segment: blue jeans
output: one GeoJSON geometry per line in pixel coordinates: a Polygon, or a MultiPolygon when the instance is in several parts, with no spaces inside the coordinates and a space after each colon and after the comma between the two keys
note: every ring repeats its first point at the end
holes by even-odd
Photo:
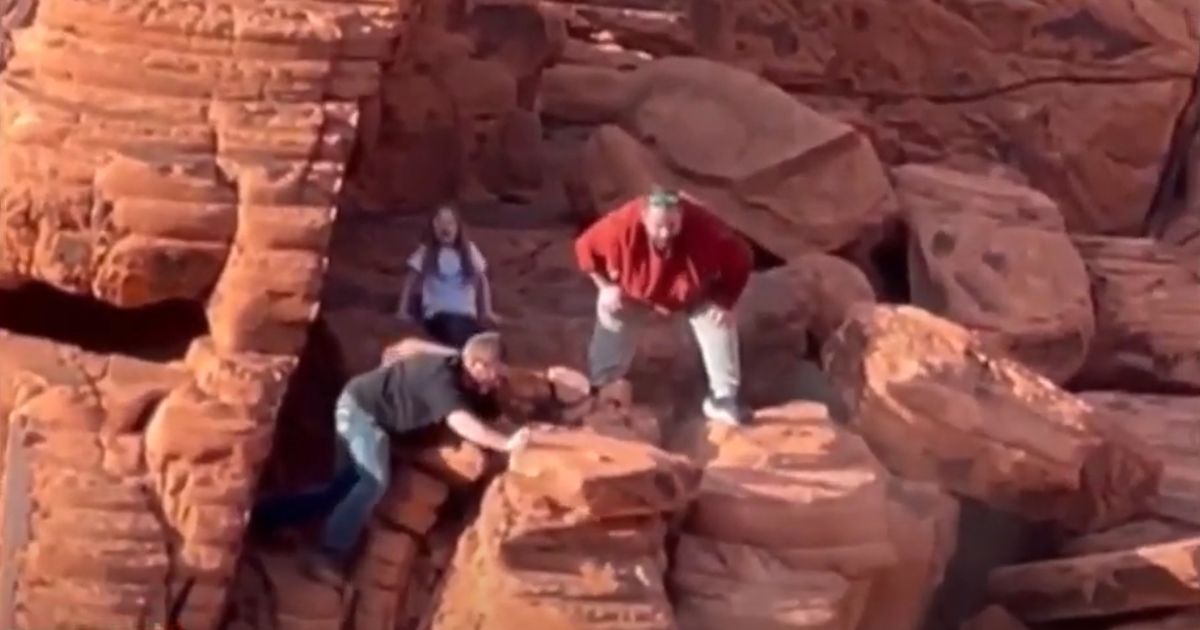
{"type": "Polygon", "coordinates": [[[335,473],[331,481],[293,494],[265,499],[255,506],[252,518],[262,526],[269,529],[310,519],[327,514],[322,540],[322,550],[339,559],[346,558],[362,534],[388,485],[390,465],[388,438],[373,417],[368,413],[347,393],[343,392],[337,401],[335,414],[338,443],[335,473]]]}
{"type": "Polygon", "coordinates": [[[425,319],[424,324],[426,331],[437,341],[443,344],[460,350],[471,337],[483,331],[478,319],[470,315],[457,313],[439,312],[425,319]]]}

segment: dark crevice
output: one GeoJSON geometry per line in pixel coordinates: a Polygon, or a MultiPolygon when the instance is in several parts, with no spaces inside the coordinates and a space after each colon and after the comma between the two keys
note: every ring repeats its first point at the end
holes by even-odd
{"type": "Polygon", "coordinates": [[[835,252],[840,256],[854,262],[864,273],[874,289],[878,302],[905,304],[911,301],[912,293],[910,285],[908,252],[909,244],[909,229],[903,221],[894,221],[883,228],[882,232],[878,239],[865,248],[859,244],[853,244],[845,251],[835,252]]]}
{"type": "Polygon", "coordinates": [[[208,325],[203,305],[189,300],[171,300],[136,308],[120,308],[91,297],[67,293],[41,283],[32,282],[15,289],[0,289],[0,328],[9,332],[77,346],[87,351],[103,354],[119,354],[152,361],[166,361],[182,358],[194,339],[207,335],[208,325]]]}
{"type": "Polygon", "coordinates": [[[1031,561],[1047,557],[1053,553],[1053,529],[1049,525],[1033,523],[1013,514],[994,508],[975,500],[962,497],[957,532],[958,544],[945,571],[945,577],[935,592],[926,614],[923,630],[941,630],[960,627],[963,622],[977,614],[991,602],[987,593],[987,575],[997,567],[1031,561]]]}
{"type": "Polygon", "coordinates": [[[280,407],[272,452],[266,464],[260,486],[260,497],[296,489],[313,483],[324,482],[332,475],[334,434],[333,412],[336,399],[349,376],[341,363],[337,342],[324,320],[319,317],[310,328],[307,341],[280,407]]]}
{"type": "Polygon", "coordinates": [[[753,270],[757,272],[762,272],[771,270],[786,265],[787,261],[768,250],[755,241],[743,235],[744,240],[749,243],[751,250],[753,262],[753,270]]]}
{"type": "Polygon", "coordinates": [[[1162,237],[1170,226],[1186,209],[1189,193],[1196,194],[1194,189],[1200,182],[1189,181],[1190,162],[1200,157],[1200,125],[1200,65],[1198,65],[1192,84],[1191,90],[1179,117],[1176,121],[1157,187],[1146,216],[1142,232],[1145,236],[1162,237]]]}
{"type": "Polygon", "coordinates": [[[171,569],[166,577],[166,584],[165,588],[168,594],[166,623],[168,628],[174,628],[179,627],[180,620],[186,608],[187,602],[197,580],[193,577],[187,578],[179,588],[179,592],[173,596],[170,593],[174,571],[171,569]]]}

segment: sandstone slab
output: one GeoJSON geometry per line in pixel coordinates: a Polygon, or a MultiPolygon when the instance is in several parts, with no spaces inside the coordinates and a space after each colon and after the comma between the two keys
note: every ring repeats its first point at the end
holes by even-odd
{"type": "Polygon", "coordinates": [[[507,483],[554,505],[554,509],[565,523],[624,517],[649,516],[681,509],[691,497],[700,477],[687,458],[669,454],[647,444],[608,437],[594,432],[579,430],[535,431],[528,446],[510,459],[507,483]]]}
{"type": "Polygon", "coordinates": [[[694,534],[725,541],[765,547],[826,547],[888,541],[885,474],[861,440],[833,426],[823,406],[815,403],[793,403],[756,412],[753,432],[728,431],[716,426],[689,450],[706,465],[699,493],[689,513],[687,528],[694,534]]]}
{"type": "MultiPolygon", "coordinates": [[[[630,475],[639,465],[649,472],[671,471],[670,457],[663,454],[655,465],[642,444],[601,437],[581,429],[559,433],[538,432],[512,469],[492,483],[484,497],[480,515],[460,541],[444,587],[425,619],[428,627],[448,630],[466,627],[508,629],[535,627],[566,630],[585,628],[671,629],[676,627],[662,578],[666,564],[661,552],[665,532],[659,514],[684,504],[695,493],[693,473],[690,486],[663,482],[656,491],[654,475],[630,475]],[[566,492],[583,489],[589,498],[619,499],[614,510],[564,509],[558,506],[566,492]]],[[[606,505],[598,501],[587,509],[606,505]]]]}
{"type": "Polygon", "coordinates": [[[735,429],[718,426],[698,427],[680,437],[677,446],[705,464],[704,479],[675,549],[671,577],[681,624],[702,628],[728,627],[732,624],[768,628],[845,628],[876,627],[871,615],[894,614],[893,623],[905,623],[906,607],[919,609],[926,593],[940,578],[921,568],[935,565],[931,531],[920,532],[912,509],[888,502],[887,476],[859,438],[834,425],[821,404],[795,402],[758,411],[752,426],[735,429]],[[910,581],[901,589],[883,583],[893,577],[910,581]],[[902,554],[898,545],[910,545],[902,554]]]}
{"type": "Polygon", "coordinates": [[[856,241],[894,215],[897,207],[886,174],[866,139],[849,126],[826,117],[802,105],[781,90],[745,71],[695,58],[663,58],[641,66],[632,73],[637,96],[623,117],[627,129],[640,140],[653,140],[655,154],[680,175],[699,184],[711,181],[736,201],[736,209],[718,201],[712,205],[723,220],[784,260],[806,251],[834,251],[856,241]],[[834,182],[858,181],[852,189],[834,182]]]}
{"type": "Polygon", "coordinates": [[[1086,392],[1080,397],[1096,408],[1110,415],[1111,421],[1138,437],[1150,447],[1150,451],[1163,467],[1162,477],[1151,504],[1153,511],[1159,516],[1188,522],[1200,526],[1200,502],[1196,499],[1200,491],[1200,471],[1196,470],[1196,455],[1200,450],[1200,398],[1176,396],[1135,395],[1112,392],[1086,392]]]}
{"type": "Polygon", "coordinates": [[[1089,281],[1082,260],[1070,242],[1056,204],[1038,191],[993,178],[986,178],[923,165],[906,165],[893,170],[897,193],[909,228],[908,272],[912,303],[975,330],[989,349],[1026,364],[1057,383],[1068,381],[1084,363],[1095,327],[1089,281]]]}
{"type": "Polygon", "coordinates": [[[999,568],[990,573],[989,590],[993,597],[1023,619],[1035,621],[1104,616],[1127,612],[1164,608],[1200,605],[1200,569],[1197,565],[1199,538],[1189,538],[1168,543],[1095,555],[1045,561],[999,568]]]}
{"type": "Polygon", "coordinates": [[[912,306],[859,307],[824,349],[824,362],[853,418],[853,424],[889,469],[911,479],[937,481],[952,490],[1035,519],[1052,519],[1070,527],[1089,529],[1119,522],[1142,510],[1160,475],[1160,466],[1140,442],[1102,419],[1091,406],[1014,361],[991,356],[973,334],[958,325],[912,306]]]}
{"type": "Polygon", "coordinates": [[[1162,544],[1195,537],[1200,535],[1200,527],[1185,522],[1155,518],[1132,521],[1113,528],[1091,533],[1066,540],[1057,550],[1060,555],[1067,557],[1094,555],[1162,544]]]}
{"type": "Polygon", "coordinates": [[[1200,391],[1200,334],[1188,324],[1200,306],[1200,282],[1189,262],[1169,246],[1145,238],[1117,238],[1079,235],[1072,239],[1082,256],[1092,283],[1096,314],[1096,341],[1077,380],[1078,386],[1164,393],[1200,391]]]}

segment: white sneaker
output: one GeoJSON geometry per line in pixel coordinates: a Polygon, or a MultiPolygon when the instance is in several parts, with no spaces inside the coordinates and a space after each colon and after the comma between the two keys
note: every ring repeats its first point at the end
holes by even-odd
{"type": "Polygon", "coordinates": [[[702,406],[703,413],[709,421],[735,426],[745,425],[750,422],[752,415],[750,411],[739,404],[735,398],[714,398],[710,396],[704,399],[702,406]]]}

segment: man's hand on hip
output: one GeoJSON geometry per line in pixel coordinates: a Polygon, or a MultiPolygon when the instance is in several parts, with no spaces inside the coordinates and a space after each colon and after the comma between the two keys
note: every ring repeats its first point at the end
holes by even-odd
{"type": "Polygon", "coordinates": [[[615,284],[609,284],[600,287],[598,298],[600,309],[608,313],[614,313],[620,310],[623,304],[623,298],[620,287],[615,284]]]}
{"type": "Polygon", "coordinates": [[[718,326],[725,327],[733,327],[736,323],[736,318],[733,311],[719,306],[713,305],[706,315],[714,321],[718,326]]]}

